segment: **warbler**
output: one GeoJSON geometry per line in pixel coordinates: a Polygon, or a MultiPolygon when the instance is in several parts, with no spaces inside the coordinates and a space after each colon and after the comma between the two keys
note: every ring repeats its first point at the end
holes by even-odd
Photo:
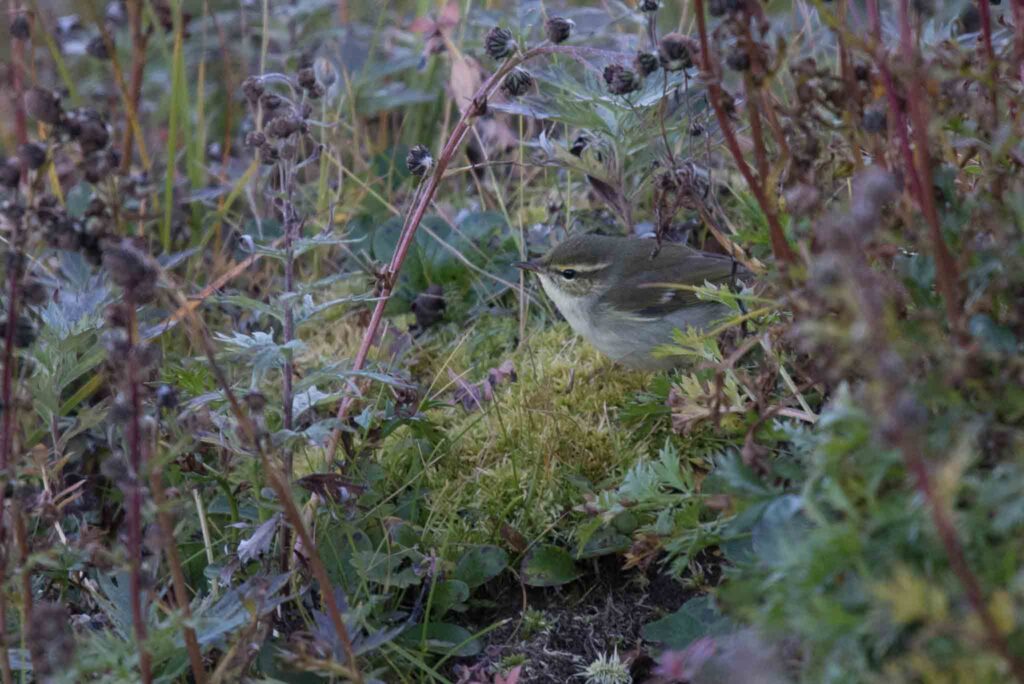
{"type": "Polygon", "coordinates": [[[673,243],[664,243],[658,250],[653,240],[582,234],[568,238],[540,259],[514,263],[517,267],[537,274],[545,291],[576,333],[613,360],[632,368],[647,370],[668,369],[678,364],[678,358],[655,356],[654,349],[671,341],[674,329],[705,329],[729,315],[729,308],[720,303],[700,300],[692,289],[680,289],[679,285],[701,287],[707,282],[714,284],[728,283],[735,277],[745,277],[750,274],[730,257],[701,251],[673,243]]]}

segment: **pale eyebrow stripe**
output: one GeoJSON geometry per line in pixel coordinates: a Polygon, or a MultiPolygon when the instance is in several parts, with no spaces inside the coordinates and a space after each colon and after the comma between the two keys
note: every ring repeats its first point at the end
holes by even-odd
{"type": "Polygon", "coordinates": [[[598,271],[608,267],[612,262],[603,262],[598,264],[575,264],[571,263],[567,264],[552,264],[551,268],[558,271],[570,269],[574,270],[580,273],[590,273],[598,271]]]}

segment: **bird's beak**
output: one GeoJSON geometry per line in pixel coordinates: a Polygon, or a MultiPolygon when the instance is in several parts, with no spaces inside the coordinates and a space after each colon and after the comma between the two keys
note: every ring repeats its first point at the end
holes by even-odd
{"type": "Polygon", "coordinates": [[[520,269],[528,271],[537,272],[541,272],[541,265],[534,261],[519,261],[517,262],[513,262],[513,266],[520,269]]]}

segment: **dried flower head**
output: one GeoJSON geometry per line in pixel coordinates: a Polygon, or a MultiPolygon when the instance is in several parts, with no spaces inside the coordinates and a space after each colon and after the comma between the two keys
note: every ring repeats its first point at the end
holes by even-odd
{"type": "Polygon", "coordinates": [[[30,24],[27,16],[23,13],[19,13],[11,20],[9,27],[9,32],[12,39],[19,40],[28,40],[31,35],[30,24]]]}
{"type": "Polygon", "coordinates": [[[297,81],[300,87],[307,90],[313,88],[317,82],[315,70],[314,70],[312,66],[300,69],[297,74],[297,81]]]}
{"type": "Polygon", "coordinates": [[[517,67],[508,74],[503,81],[501,87],[502,91],[509,97],[518,97],[528,92],[534,83],[533,78],[527,70],[517,67]]]}
{"type": "Polygon", "coordinates": [[[657,55],[649,52],[639,51],[634,59],[633,65],[635,70],[641,77],[645,78],[655,72],[660,68],[660,61],[657,55]]]}
{"type": "Polygon", "coordinates": [[[409,151],[406,158],[406,166],[410,173],[416,176],[425,176],[433,167],[435,162],[428,148],[424,145],[419,144],[412,147],[409,151]]]}
{"type": "Polygon", "coordinates": [[[246,134],[244,141],[246,146],[256,148],[260,147],[266,143],[266,135],[261,131],[251,131],[246,134]]]}
{"type": "MultiPolygon", "coordinates": [[[[18,348],[25,348],[31,345],[36,339],[36,331],[35,326],[31,319],[22,314],[17,316],[13,329],[13,338],[14,346],[18,348]]],[[[0,338],[6,339],[7,331],[7,320],[3,318],[0,322],[0,338]]]]}
{"type": "Polygon", "coordinates": [[[53,91],[38,87],[34,87],[25,93],[24,98],[26,113],[32,118],[50,125],[56,125],[61,121],[63,114],[60,97],[53,91]]]}
{"type": "Polygon", "coordinates": [[[19,183],[21,175],[21,168],[19,163],[14,158],[9,158],[0,163],[0,185],[9,188],[16,188],[19,183]]]}
{"type": "Polygon", "coordinates": [[[518,47],[511,31],[501,27],[496,26],[489,30],[484,39],[484,45],[486,53],[492,58],[496,60],[502,60],[512,55],[518,47]]]}
{"type": "Polygon", "coordinates": [[[660,7],[660,3],[659,0],[639,0],[638,5],[639,12],[650,13],[657,12],[660,7]]]}
{"type": "Polygon", "coordinates": [[[265,85],[262,78],[254,76],[250,76],[243,81],[242,86],[242,90],[247,99],[252,106],[256,106],[265,91],[265,85]]]}
{"type": "Polygon", "coordinates": [[[71,137],[78,142],[84,154],[88,154],[105,148],[110,140],[110,130],[106,122],[100,113],[93,109],[84,107],[75,109],[68,113],[65,123],[66,128],[71,137]]]}
{"type": "Polygon", "coordinates": [[[662,66],[668,71],[677,71],[694,67],[694,57],[699,54],[699,47],[696,41],[679,33],[670,33],[663,36],[659,44],[659,56],[662,66]]]}
{"type": "Polygon", "coordinates": [[[751,60],[747,51],[741,46],[737,46],[726,55],[726,65],[732,70],[741,72],[750,70],[751,64],[751,60]]]}
{"type": "Polygon", "coordinates": [[[865,111],[862,121],[862,126],[866,133],[876,134],[884,132],[887,127],[887,119],[885,111],[877,108],[872,108],[865,111]]]}
{"type": "Polygon", "coordinates": [[[575,22],[562,17],[550,17],[545,24],[545,29],[548,40],[556,44],[564,43],[570,37],[572,30],[575,26],[575,22]]]}
{"type": "Polygon", "coordinates": [[[45,163],[47,155],[46,148],[38,143],[32,142],[22,144],[18,148],[18,157],[21,163],[26,167],[32,170],[38,169],[45,163]]]}
{"type": "Polygon", "coordinates": [[[301,119],[292,113],[277,117],[273,119],[266,125],[265,130],[266,134],[273,138],[285,138],[293,134],[302,130],[304,123],[301,119]]]}
{"type": "Polygon", "coordinates": [[[131,239],[123,238],[119,240],[109,242],[103,246],[103,263],[113,281],[118,285],[137,303],[146,303],[152,300],[155,295],[158,270],[148,256],[131,239]]]}
{"type": "Polygon", "coordinates": [[[613,64],[606,67],[603,72],[603,77],[608,87],[609,92],[614,95],[625,95],[638,89],[640,84],[636,74],[632,70],[617,64],[613,64]]]}
{"type": "Polygon", "coordinates": [[[94,58],[102,60],[106,60],[110,58],[110,53],[107,44],[102,35],[96,36],[90,40],[86,47],[86,53],[94,58]]]}

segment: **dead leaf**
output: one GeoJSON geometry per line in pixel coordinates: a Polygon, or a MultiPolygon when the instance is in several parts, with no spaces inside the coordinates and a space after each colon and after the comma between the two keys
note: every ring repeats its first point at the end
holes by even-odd
{"type": "Polygon", "coordinates": [[[410,30],[416,33],[421,33],[425,35],[425,43],[423,53],[424,59],[430,55],[444,52],[451,35],[453,29],[457,26],[461,16],[458,1],[452,0],[442,10],[438,16],[430,15],[416,18],[410,25],[410,30]]]}
{"type": "Polygon", "coordinates": [[[281,519],[281,514],[279,513],[270,518],[256,529],[250,538],[243,540],[238,544],[237,553],[240,563],[244,564],[268,551],[273,538],[281,519]]]}

